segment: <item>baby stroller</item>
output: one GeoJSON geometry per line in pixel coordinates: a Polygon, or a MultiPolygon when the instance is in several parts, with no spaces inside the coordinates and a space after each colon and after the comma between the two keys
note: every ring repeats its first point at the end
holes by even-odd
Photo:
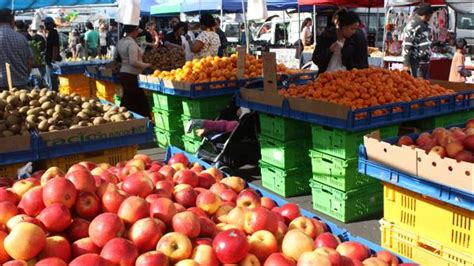
{"type": "Polygon", "coordinates": [[[197,151],[198,158],[215,165],[224,172],[229,173],[245,165],[257,165],[261,157],[259,142],[258,143],[259,123],[258,115],[255,111],[244,114],[240,118],[236,115],[238,108],[233,100],[217,117],[218,120],[235,120],[239,121],[238,126],[231,132],[209,132],[204,135],[200,146],[197,151]]]}

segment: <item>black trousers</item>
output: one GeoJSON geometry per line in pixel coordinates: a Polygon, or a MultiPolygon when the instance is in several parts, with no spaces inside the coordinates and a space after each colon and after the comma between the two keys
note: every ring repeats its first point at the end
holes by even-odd
{"type": "Polygon", "coordinates": [[[138,83],[138,76],[133,74],[125,73],[120,73],[120,81],[123,88],[123,95],[121,101],[121,106],[125,107],[129,110],[138,114],[145,117],[150,117],[150,109],[147,98],[143,90],[144,89],[139,88],[138,83]]]}

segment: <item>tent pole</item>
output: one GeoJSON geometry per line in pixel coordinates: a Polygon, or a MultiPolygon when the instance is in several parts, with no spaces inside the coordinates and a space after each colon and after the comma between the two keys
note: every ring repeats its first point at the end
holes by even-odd
{"type": "Polygon", "coordinates": [[[317,16],[316,5],[313,5],[313,28],[312,26],[313,34],[313,43],[316,44],[317,26],[317,16]]]}
{"type": "MultiPolygon", "coordinates": [[[[289,40],[287,40],[287,32],[285,29],[284,34],[285,45],[288,45],[289,44],[289,40]]],[[[286,29],[286,21],[285,16],[285,12],[284,10],[282,11],[283,15],[283,26],[284,24],[286,29]]]]}
{"type": "Polygon", "coordinates": [[[250,38],[249,33],[248,24],[246,14],[245,5],[244,0],[241,1],[242,5],[242,9],[244,21],[244,25],[246,38],[246,52],[249,53],[250,38]]]}
{"type": "MultiPolygon", "coordinates": [[[[301,38],[301,34],[300,30],[301,25],[300,8],[299,2],[297,6],[298,12],[298,37],[299,41],[301,38]]],[[[298,44],[298,51],[302,51],[301,50],[302,41],[305,41],[303,40],[297,42],[298,44]]]]}

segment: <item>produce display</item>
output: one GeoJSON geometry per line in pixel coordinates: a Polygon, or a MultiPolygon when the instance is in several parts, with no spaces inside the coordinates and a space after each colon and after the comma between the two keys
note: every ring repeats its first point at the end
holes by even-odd
{"type": "MultiPolygon", "coordinates": [[[[354,110],[357,109],[399,102],[406,102],[429,97],[447,95],[455,92],[437,85],[430,84],[428,80],[416,79],[406,72],[386,70],[379,68],[369,68],[367,69],[346,71],[328,72],[322,74],[313,82],[309,82],[305,85],[290,85],[288,89],[279,91],[279,94],[285,97],[301,97],[307,99],[324,101],[349,107],[354,110]]],[[[376,110],[375,115],[383,114],[387,110],[376,110]]],[[[414,104],[411,108],[418,108],[414,104]]],[[[398,111],[396,107],[394,111],[398,111]]]]}
{"type": "Polygon", "coordinates": [[[182,67],[185,63],[185,54],[183,49],[176,47],[169,46],[169,47],[162,46],[155,49],[146,52],[143,57],[144,62],[152,64],[152,68],[162,70],[170,69],[174,69],[182,67]]]}
{"type": "MultiPolygon", "coordinates": [[[[161,79],[168,80],[184,81],[191,83],[200,83],[218,81],[233,80],[237,80],[237,54],[234,54],[229,57],[209,57],[198,60],[197,58],[192,61],[186,62],[182,68],[176,69],[169,71],[160,71],[158,70],[153,73],[153,76],[161,79]]],[[[258,78],[262,76],[262,60],[250,55],[246,55],[244,78],[258,78]]],[[[291,70],[286,68],[284,64],[277,64],[277,72],[289,74],[294,74],[302,70],[291,70]]]]}
{"type": "Polygon", "coordinates": [[[35,90],[30,91],[12,89],[14,90],[0,92],[0,137],[5,137],[28,134],[30,130],[36,130],[40,132],[48,132],[103,124],[113,122],[119,122],[128,120],[132,118],[132,114],[123,107],[116,107],[111,105],[103,104],[98,99],[87,99],[76,94],[68,95],[63,95],[47,89],[35,90]]]}
{"type": "Polygon", "coordinates": [[[255,191],[246,187],[245,181],[238,177],[225,177],[215,168],[204,169],[199,163],[190,163],[184,154],[176,154],[165,164],[153,161],[147,155],[136,155],[131,161],[119,163],[115,166],[82,162],[71,166],[66,173],[55,167],[35,173],[30,177],[14,183],[0,188],[0,262],[4,265],[26,265],[26,262],[38,265],[124,265],[272,265],[276,266],[293,265],[400,265],[396,257],[387,251],[382,251],[372,255],[368,247],[356,241],[341,242],[338,237],[328,232],[326,224],[316,219],[302,216],[299,207],[292,202],[278,207],[270,198],[262,197],[255,191]]]}
{"type": "Polygon", "coordinates": [[[449,129],[443,128],[436,128],[431,133],[427,132],[421,134],[415,139],[409,136],[402,136],[397,143],[400,146],[405,145],[418,147],[430,154],[436,154],[443,158],[446,157],[461,161],[470,162],[474,163],[474,158],[473,154],[474,150],[474,119],[470,119],[464,128],[457,127],[453,127],[449,129]]]}

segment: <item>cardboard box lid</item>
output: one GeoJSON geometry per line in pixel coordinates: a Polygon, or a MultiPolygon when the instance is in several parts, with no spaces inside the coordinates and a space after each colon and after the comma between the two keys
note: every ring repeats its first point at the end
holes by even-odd
{"type": "Polygon", "coordinates": [[[31,145],[31,134],[27,134],[29,135],[21,135],[8,137],[4,138],[0,138],[0,153],[6,153],[22,151],[30,150],[32,148],[31,145]]]}
{"type": "Polygon", "coordinates": [[[84,142],[109,138],[144,133],[147,131],[147,127],[148,119],[144,118],[139,119],[134,119],[127,121],[103,124],[94,126],[50,132],[42,133],[39,134],[42,140],[49,146],[63,145],[67,144],[84,142]]]}

